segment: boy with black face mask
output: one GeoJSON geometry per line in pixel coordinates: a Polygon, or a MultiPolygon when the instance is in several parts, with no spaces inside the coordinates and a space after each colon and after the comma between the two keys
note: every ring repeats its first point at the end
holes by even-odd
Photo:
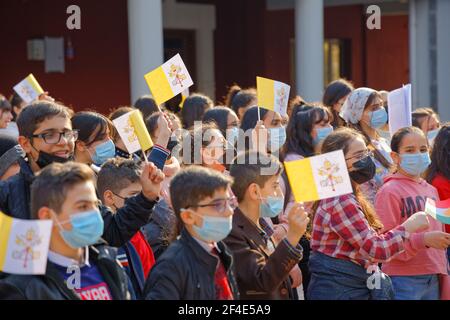
{"type": "MultiPolygon", "coordinates": [[[[19,132],[19,143],[26,154],[26,159],[19,159],[20,173],[6,181],[0,181],[0,210],[9,215],[23,219],[30,219],[31,215],[30,206],[30,186],[36,173],[50,164],[56,162],[63,163],[72,160],[77,132],[72,129],[69,109],[62,105],[47,101],[40,101],[24,108],[17,120],[19,132]]],[[[105,225],[104,231],[102,236],[110,245],[119,247],[127,242],[141,227],[147,223],[160,192],[160,183],[163,178],[163,173],[152,164],[148,164],[141,177],[143,189],[140,194],[130,199],[126,206],[118,211],[116,215],[112,215],[110,210],[103,206],[99,206],[105,225]]]]}

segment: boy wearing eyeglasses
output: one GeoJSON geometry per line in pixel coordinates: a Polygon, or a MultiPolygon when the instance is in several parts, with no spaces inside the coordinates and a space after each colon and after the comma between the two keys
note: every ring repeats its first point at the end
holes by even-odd
{"type": "Polygon", "coordinates": [[[272,237],[273,230],[266,219],[275,218],[283,209],[284,197],[279,184],[279,179],[282,169],[282,165],[274,156],[253,151],[248,151],[237,156],[230,168],[230,173],[234,180],[232,191],[236,195],[239,205],[234,211],[232,231],[224,241],[234,255],[236,279],[242,299],[291,299],[295,297],[291,289],[292,285],[289,274],[303,257],[303,249],[298,242],[305,232],[309,219],[302,205],[295,203],[288,213],[288,229],[286,237],[277,244],[272,237]]]}
{"type": "Polygon", "coordinates": [[[236,204],[234,198],[228,192],[232,179],[214,170],[198,166],[192,166],[176,174],[170,183],[170,196],[173,209],[178,219],[178,228],[180,235],[161,256],[152,270],[146,283],[144,292],[146,300],[229,300],[238,298],[238,293],[233,274],[232,257],[222,240],[231,232],[233,210],[236,204]]]}
{"type": "MultiPolygon", "coordinates": [[[[73,130],[70,118],[70,110],[63,105],[48,101],[39,101],[25,107],[21,112],[17,120],[19,135],[18,141],[26,155],[26,159],[19,159],[20,172],[6,181],[0,181],[0,210],[13,217],[23,219],[31,219],[30,200],[30,186],[37,172],[53,163],[65,163],[73,158],[74,144],[78,136],[77,132],[73,130]]],[[[100,205],[99,208],[104,221],[103,239],[111,246],[120,247],[130,240],[141,227],[147,223],[152,213],[153,208],[159,196],[161,185],[164,175],[153,163],[149,163],[144,169],[141,178],[142,192],[128,201],[126,205],[113,216],[107,207],[100,205]]]]}

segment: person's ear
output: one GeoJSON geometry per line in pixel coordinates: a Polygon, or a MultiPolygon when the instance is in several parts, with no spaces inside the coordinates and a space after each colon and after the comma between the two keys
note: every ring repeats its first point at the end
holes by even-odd
{"type": "Polygon", "coordinates": [[[260,200],[259,199],[261,195],[259,186],[255,183],[251,183],[247,189],[246,194],[249,200],[254,201],[260,200]]]}
{"type": "Polygon", "coordinates": [[[102,203],[106,206],[111,207],[114,205],[114,201],[113,194],[111,190],[106,190],[103,195],[104,203],[102,203]]]}
{"type": "Polygon", "coordinates": [[[32,150],[31,140],[28,138],[24,136],[19,136],[18,138],[18,142],[22,148],[25,152],[26,154],[30,154],[32,150]]]}
{"type": "Polygon", "coordinates": [[[20,113],[21,109],[20,107],[19,107],[13,106],[13,110],[17,117],[20,113]]]}
{"type": "Polygon", "coordinates": [[[85,142],[78,140],[75,143],[75,150],[79,151],[80,152],[85,152],[87,148],[86,144],[85,143],[85,142]]]}
{"type": "Polygon", "coordinates": [[[195,216],[190,210],[182,210],[180,213],[180,217],[183,223],[190,226],[194,225],[196,221],[195,216]]]}
{"type": "Polygon", "coordinates": [[[400,162],[400,158],[399,154],[393,151],[390,154],[394,164],[398,166],[399,166],[400,162]]]}
{"type": "Polygon", "coordinates": [[[37,214],[37,218],[40,220],[48,220],[52,219],[51,209],[47,207],[42,207],[38,210],[37,214]]]}

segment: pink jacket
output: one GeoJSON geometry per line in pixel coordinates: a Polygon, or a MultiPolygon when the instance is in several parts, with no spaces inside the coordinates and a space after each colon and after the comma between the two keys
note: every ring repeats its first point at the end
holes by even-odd
{"type": "MultiPolygon", "coordinates": [[[[424,210],[426,199],[429,197],[439,201],[439,196],[435,188],[422,179],[418,182],[399,173],[396,173],[385,177],[385,183],[377,193],[375,201],[375,208],[377,214],[384,225],[384,232],[392,229],[404,222],[408,217],[416,212],[424,210]]],[[[427,231],[418,233],[411,234],[410,241],[405,242],[405,251],[387,263],[383,263],[383,271],[389,275],[406,275],[447,274],[447,259],[445,250],[440,250],[432,248],[427,248],[424,243],[424,234],[428,231],[444,231],[444,225],[430,217],[430,226],[427,231]]]]}

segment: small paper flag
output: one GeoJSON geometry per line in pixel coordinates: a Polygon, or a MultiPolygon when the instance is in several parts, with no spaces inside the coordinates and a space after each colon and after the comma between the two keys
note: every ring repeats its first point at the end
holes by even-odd
{"type": "Polygon", "coordinates": [[[165,102],[183,91],[193,85],[193,82],[179,54],[177,54],[161,66],[150,72],[145,75],[145,79],[156,102],[159,105],[165,102]]]}
{"type": "Polygon", "coordinates": [[[33,75],[34,74],[29,74],[26,78],[19,83],[13,88],[16,92],[26,103],[30,103],[36,99],[42,94],[44,93],[44,91],[37,81],[33,75]]]}
{"type": "Polygon", "coordinates": [[[277,112],[283,115],[287,115],[287,107],[289,98],[290,86],[284,83],[261,77],[257,77],[257,93],[258,105],[259,107],[277,112]]]}
{"type": "Polygon", "coordinates": [[[425,212],[431,216],[435,219],[445,224],[450,224],[450,199],[449,199],[442,201],[437,201],[437,202],[430,198],[427,198],[425,209],[425,212]]]}
{"type": "Polygon", "coordinates": [[[312,201],[334,197],[353,192],[350,179],[342,150],[332,152],[295,161],[284,162],[285,167],[289,182],[296,202],[305,202],[312,201]]]}
{"type": "Polygon", "coordinates": [[[127,149],[130,154],[140,150],[146,151],[152,147],[153,143],[143,120],[142,115],[138,109],[133,111],[129,112],[114,120],[113,121],[114,125],[118,132],[127,149]]]}
{"type": "Polygon", "coordinates": [[[13,274],[45,274],[52,226],[52,220],[29,220],[15,219],[0,212],[0,271],[13,274]]]}

